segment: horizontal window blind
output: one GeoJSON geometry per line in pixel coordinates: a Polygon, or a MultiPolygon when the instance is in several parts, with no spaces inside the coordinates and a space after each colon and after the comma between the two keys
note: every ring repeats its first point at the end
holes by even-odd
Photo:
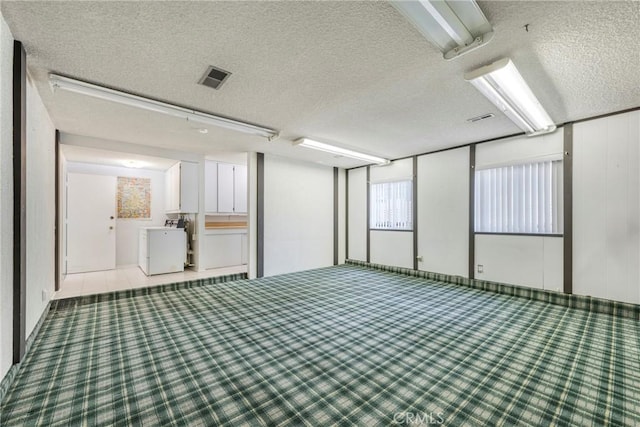
{"type": "Polygon", "coordinates": [[[376,183],[370,185],[370,228],[375,229],[400,230],[413,230],[412,216],[413,190],[411,179],[403,181],[376,183]]]}
{"type": "Polygon", "coordinates": [[[563,205],[562,170],[562,161],[556,160],[479,170],[475,171],[475,232],[542,234],[562,234],[563,205]]]}

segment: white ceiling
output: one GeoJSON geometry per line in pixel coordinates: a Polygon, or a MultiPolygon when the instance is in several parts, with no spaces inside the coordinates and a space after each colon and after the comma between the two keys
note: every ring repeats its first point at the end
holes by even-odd
{"type": "Polygon", "coordinates": [[[498,1],[478,2],[496,31],[493,40],[486,46],[449,62],[392,7],[384,1],[216,2],[2,2],[2,12],[13,33],[27,47],[29,69],[57,128],[67,133],[208,154],[224,151],[261,151],[339,166],[353,166],[359,163],[293,146],[290,141],[303,135],[390,158],[395,158],[517,133],[518,129],[462,77],[464,72],[506,56],[511,57],[556,124],[640,106],[640,43],[637,36],[640,19],[640,2],[498,1]],[[185,121],[60,91],[53,94],[47,80],[49,71],[208,112],[279,129],[283,136],[276,142],[212,127],[205,136],[185,121]],[[234,73],[218,92],[196,84],[209,64],[234,73]],[[491,112],[497,117],[470,125],[465,119],[491,112]]]}
{"type": "Polygon", "coordinates": [[[177,160],[170,159],[137,154],[126,153],[114,151],[98,149],[80,146],[62,144],[61,149],[66,160],[72,162],[91,163],[111,166],[124,167],[130,167],[127,162],[134,161],[141,168],[145,169],[165,171],[176,163],[177,160]]]}

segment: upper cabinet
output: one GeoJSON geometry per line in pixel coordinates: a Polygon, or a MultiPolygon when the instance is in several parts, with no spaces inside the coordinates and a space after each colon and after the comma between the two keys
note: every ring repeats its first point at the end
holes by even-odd
{"type": "Polygon", "coordinates": [[[190,162],[181,161],[167,170],[165,174],[165,208],[168,213],[198,213],[198,164],[190,162]]]}
{"type": "Polygon", "coordinates": [[[209,213],[218,211],[218,165],[216,162],[207,160],[205,163],[205,212],[209,213]]]}
{"type": "Polygon", "coordinates": [[[207,213],[242,214],[247,214],[247,167],[243,165],[238,165],[223,163],[219,163],[212,161],[206,161],[205,166],[205,209],[207,213]]]}

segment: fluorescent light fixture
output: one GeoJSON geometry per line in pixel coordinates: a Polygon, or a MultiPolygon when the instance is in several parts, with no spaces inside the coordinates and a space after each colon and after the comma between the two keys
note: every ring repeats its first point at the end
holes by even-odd
{"type": "Polygon", "coordinates": [[[513,63],[509,58],[504,58],[486,66],[464,74],[464,78],[471,83],[500,110],[529,136],[537,135],[554,131],[556,126],[522,77],[513,63]]]}
{"type": "Polygon", "coordinates": [[[477,4],[474,0],[415,0],[413,1],[390,1],[391,5],[397,9],[406,19],[410,21],[419,32],[442,52],[445,59],[449,60],[468,52],[489,42],[493,36],[493,31],[492,27],[477,4]]]}
{"type": "Polygon", "coordinates": [[[264,137],[271,140],[278,136],[278,130],[262,127],[247,123],[209,114],[138,96],[73,79],[53,74],[49,74],[49,80],[53,91],[59,89],[77,93],[108,101],[143,109],[149,111],[160,113],[198,123],[211,125],[227,129],[264,137]]]}
{"type": "Polygon", "coordinates": [[[294,145],[313,149],[333,154],[343,156],[360,160],[376,164],[388,164],[390,160],[375,156],[370,155],[324,143],[307,138],[301,138],[295,141],[294,140],[294,145]]]}

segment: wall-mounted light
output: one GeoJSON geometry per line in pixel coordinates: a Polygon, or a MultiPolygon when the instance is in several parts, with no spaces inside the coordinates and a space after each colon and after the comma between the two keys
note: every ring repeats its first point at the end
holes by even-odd
{"type": "Polygon", "coordinates": [[[493,31],[492,27],[477,4],[474,0],[421,0],[419,1],[390,1],[391,5],[399,11],[421,34],[441,51],[445,59],[452,59],[479,47],[489,42],[493,36],[493,31]]]}
{"type": "Polygon", "coordinates": [[[529,136],[537,135],[554,131],[556,126],[522,77],[513,63],[509,58],[504,58],[493,63],[464,74],[464,78],[471,83],[500,110],[529,136]]]}
{"type": "Polygon", "coordinates": [[[193,110],[111,89],[93,84],[53,74],[50,74],[49,79],[51,87],[54,91],[58,89],[77,93],[88,96],[163,114],[184,119],[191,121],[264,137],[270,140],[278,136],[278,131],[276,130],[193,110]]]}
{"type": "Polygon", "coordinates": [[[329,153],[341,156],[352,158],[363,161],[376,164],[387,164],[391,161],[387,159],[339,147],[307,138],[301,138],[293,142],[293,144],[299,146],[309,148],[329,153]]]}

